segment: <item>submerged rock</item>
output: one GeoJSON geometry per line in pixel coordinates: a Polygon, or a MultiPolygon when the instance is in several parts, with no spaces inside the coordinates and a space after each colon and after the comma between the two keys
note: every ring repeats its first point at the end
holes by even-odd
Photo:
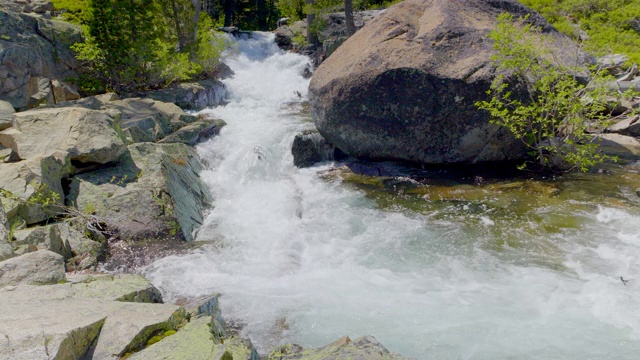
{"type": "Polygon", "coordinates": [[[473,103],[487,98],[486,92],[495,76],[495,68],[492,62],[493,48],[486,35],[496,26],[499,13],[508,12],[518,17],[529,15],[528,22],[539,27],[552,39],[551,48],[554,57],[566,65],[581,65],[590,62],[589,55],[581,51],[573,41],[553,28],[539,15],[513,0],[492,1],[469,0],[436,1],[408,0],[390,7],[351,37],[317,68],[311,80],[309,95],[313,118],[320,133],[330,142],[351,156],[376,160],[404,160],[423,163],[471,163],[517,159],[526,156],[524,146],[505,129],[489,123],[488,114],[477,109],[473,103]]]}
{"type": "Polygon", "coordinates": [[[292,150],[294,165],[301,168],[311,166],[318,162],[325,161],[338,160],[344,157],[343,153],[325,140],[319,132],[312,130],[296,135],[292,145],[292,150]]]}

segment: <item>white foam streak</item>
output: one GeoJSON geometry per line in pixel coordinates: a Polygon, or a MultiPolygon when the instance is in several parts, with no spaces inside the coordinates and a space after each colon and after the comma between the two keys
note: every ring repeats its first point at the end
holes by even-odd
{"type": "Polygon", "coordinates": [[[391,350],[420,359],[602,359],[635,358],[639,352],[640,312],[636,311],[640,296],[640,278],[624,285],[618,277],[633,278],[638,274],[640,217],[622,211],[603,208],[587,216],[589,227],[568,234],[556,245],[566,252],[565,270],[507,263],[477,245],[502,223],[488,213],[480,218],[479,229],[471,230],[467,224],[433,220],[422,215],[379,210],[364,194],[347,188],[338,181],[326,181],[316,174],[323,168],[294,169],[289,149],[295,132],[309,126],[285,105],[305,97],[308,82],[299,75],[308,63],[306,57],[280,52],[269,40],[271,35],[259,34],[257,41],[238,41],[236,56],[227,61],[237,75],[226,82],[232,99],[228,106],[207,110],[229,122],[219,136],[198,148],[212,168],[202,175],[217,199],[198,238],[217,242],[191,255],[161,259],[146,269],[146,275],[162,290],[168,302],[181,296],[199,296],[221,291],[224,317],[246,322],[245,332],[264,353],[272,345],[292,341],[308,346],[323,345],[342,336],[374,335],[391,350]]]}

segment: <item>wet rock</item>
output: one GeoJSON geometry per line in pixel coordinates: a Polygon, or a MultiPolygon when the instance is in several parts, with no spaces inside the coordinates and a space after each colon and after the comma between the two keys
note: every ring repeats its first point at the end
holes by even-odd
{"type": "Polygon", "coordinates": [[[311,129],[310,131],[304,132],[295,136],[292,146],[292,152],[294,160],[294,165],[301,168],[311,166],[319,162],[326,161],[338,160],[344,157],[343,153],[325,140],[319,132],[311,129]]]}
{"type": "Polygon", "coordinates": [[[12,121],[13,115],[15,111],[12,105],[8,102],[0,100],[0,131],[4,130],[12,126],[12,121]]]}
{"type": "Polygon", "coordinates": [[[0,34],[4,34],[0,40],[0,99],[7,101],[16,109],[22,110],[45,103],[51,104],[56,102],[51,84],[51,80],[57,80],[61,85],[67,78],[76,76],[80,65],[70,47],[74,43],[83,41],[81,27],[65,22],[45,19],[41,17],[0,10],[0,34]]]}
{"type": "Polygon", "coordinates": [[[327,360],[338,359],[367,360],[391,360],[395,359],[400,360],[405,358],[398,355],[391,353],[372,336],[365,336],[352,340],[346,336],[324,347],[317,349],[305,349],[299,345],[293,344],[284,345],[272,351],[268,358],[270,360],[307,359],[327,360]]]}
{"type": "Polygon", "coordinates": [[[486,92],[496,75],[491,57],[494,51],[486,35],[496,26],[498,15],[506,11],[520,17],[529,14],[528,22],[541,28],[544,33],[552,38],[552,55],[569,66],[590,63],[591,57],[580,50],[572,40],[558,32],[539,15],[515,1],[434,1],[408,0],[390,7],[351,37],[317,68],[312,78],[309,90],[310,105],[316,127],[327,140],[350,156],[375,160],[394,160],[436,164],[515,160],[527,156],[524,146],[505,129],[490,123],[488,113],[476,110],[475,101],[488,99],[486,92]]]}
{"type": "Polygon", "coordinates": [[[195,232],[203,222],[203,212],[211,206],[213,200],[208,189],[198,175],[203,170],[194,149],[184,144],[162,144],[140,143],[129,145],[127,155],[115,166],[75,176],[67,200],[81,211],[93,213],[104,219],[110,229],[115,230],[122,239],[131,240],[141,240],[153,238],[181,238],[189,241],[194,239],[195,232]]]}
{"type": "Polygon", "coordinates": [[[88,163],[98,163],[103,164],[117,160],[126,149],[123,135],[119,130],[119,114],[112,112],[91,110],[77,107],[61,108],[36,109],[18,113],[14,115],[14,127],[1,132],[5,139],[1,144],[11,148],[20,159],[31,159],[55,151],[65,151],[69,153],[70,160],[88,163]]]}
{"type": "Polygon", "coordinates": [[[181,143],[193,146],[199,143],[207,140],[219,134],[220,130],[226,125],[225,121],[218,119],[202,119],[185,126],[170,135],[159,141],[159,143],[181,143]]]}
{"type": "Polygon", "coordinates": [[[0,262],[0,287],[11,285],[25,284],[30,285],[37,285],[56,284],[65,279],[64,258],[60,255],[47,250],[41,250],[29,253],[0,262]]]}

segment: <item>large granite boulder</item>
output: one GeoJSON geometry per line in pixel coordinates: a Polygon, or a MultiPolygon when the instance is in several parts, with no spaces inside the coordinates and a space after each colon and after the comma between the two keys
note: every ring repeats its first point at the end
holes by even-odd
{"type": "Polygon", "coordinates": [[[65,275],[64,260],[62,256],[53,252],[46,250],[40,250],[38,251],[29,253],[0,262],[0,288],[5,286],[22,284],[31,285],[37,285],[56,284],[65,279],[65,275]]]}
{"type": "Polygon", "coordinates": [[[41,14],[44,13],[54,11],[54,6],[52,2],[48,0],[0,0],[0,9],[17,12],[21,12],[30,13],[32,12],[41,14]]]}
{"type": "Polygon", "coordinates": [[[74,43],[82,41],[82,32],[80,27],[64,22],[52,20],[48,20],[38,16],[2,10],[0,9],[0,66],[0,100],[8,101],[15,108],[21,110],[38,106],[42,104],[50,104],[78,97],[72,86],[63,82],[67,78],[77,76],[76,70],[81,66],[70,47],[74,43]],[[65,94],[70,94],[67,99],[65,94]]]}
{"type": "Polygon", "coordinates": [[[530,16],[527,21],[540,28],[555,41],[550,44],[554,58],[567,65],[581,64],[590,61],[590,57],[579,50],[576,44],[553,28],[538,14],[512,0],[408,0],[391,7],[378,16],[347,40],[314,73],[309,90],[312,113],[318,130],[327,140],[351,156],[376,160],[404,160],[423,163],[473,163],[521,158],[525,153],[522,145],[505,130],[489,123],[488,114],[477,110],[473,103],[487,97],[486,93],[496,73],[491,58],[493,51],[492,44],[486,34],[496,27],[498,14],[505,12],[512,13],[517,17],[530,16]]]}
{"type": "Polygon", "coordinates": [[[120,129],[120,114],[116,111],[99,111],[76,107],[65,107],[61,108],[53,108],[35,109],[14,114],[13,127],[0,132],[0,143],[12,149],[15,160],[26,160],[35,158],[54,151],[65,151],[69,153],[70,160],[85,163],[95,163],[104,164],[117,160],[126,149],[125,139],[120,129]]]}
{"type": "Polygon", "coordinates": [[[202,166],[194,149],[182,143],[160,144],[146,143],[130,144],[127,153],[116,166],[104,168],[75,176],[72,181],[67,202],[85,213],[94,213],[106,221],[110,229],[117,231],[120,238],[128,240],[139,240],[155,238],[181,238],[192,241],[195,233],[203,221],[203,212],[211,206],[213,199],[207,187],[199,176],[202,166]]]}
{"type": "Polygon", "coordinates": [[[42,286],[21,285],[0,289],[0,341],[0,359],[117,359],[122,358],[142,349],[155,337],[174,333],[189,320],[185,309],[176,305],[160,304],[159,292],[146,280],[136,275],[86,276],[81,277],[69,276],[65,284],[42,286]]]}

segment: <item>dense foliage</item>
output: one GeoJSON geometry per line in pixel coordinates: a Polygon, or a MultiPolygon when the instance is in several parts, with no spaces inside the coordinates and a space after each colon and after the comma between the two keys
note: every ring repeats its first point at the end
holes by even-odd
{"type": "MultiPolygon", "coordinates": [[[[69,9],[64,13],[68,20],[82,24],[85,34],[85,42],[74,45],[79,59],[88,61],[91,70],[78,80],[81,88],[87,92],[105,90],[127,91],[162,86],[174,81],[190,79],[205,74],[210,74],[215,71],[223,45],[222,39],[216,38],[212,31],[213,23],[206,13],[197,14],[191,0],[84,0],[69,9]]],[[[67,0],[56,2],[56,6],[63,6],[67,0]]]]}
{"type": "Polygon", "coordinates": [[[549,40],[535,28],[528,24],[516,25],[511,15],[502,14],[496,29],[490,33],[496,52],[494,59],[500,74],[507,74],[496,77],[489,91],[490,100],[477,102],[476,106],[490,113],[492,123],[505,127],[517,138],[521,140],[532,150],[532,154],[542,166],[556,168],[576,168],[584,172],[607,158],[598,151],[597,138],[587,132],[587,128],[607,120],[607,96],[606,79],[596,70],[588,84],[582,84],[576,80],[575,73],[587,71],[583,69],[567,68],[548,59],[549,49],[543,45],[549,40]]]}
{"type": "Polygon", "coordinates": [[[598,55],[610,53],[621,53],[629,55],[632,62],[640,63],[640,1],[636,0],[521,0],[522,3],[541,13],[549,22],[561,31],[571,36],[575,39],[582,39],[585,50],[598,55]],[[586,32],[586,37],[580,35],[581,31],[586,32]]]}

